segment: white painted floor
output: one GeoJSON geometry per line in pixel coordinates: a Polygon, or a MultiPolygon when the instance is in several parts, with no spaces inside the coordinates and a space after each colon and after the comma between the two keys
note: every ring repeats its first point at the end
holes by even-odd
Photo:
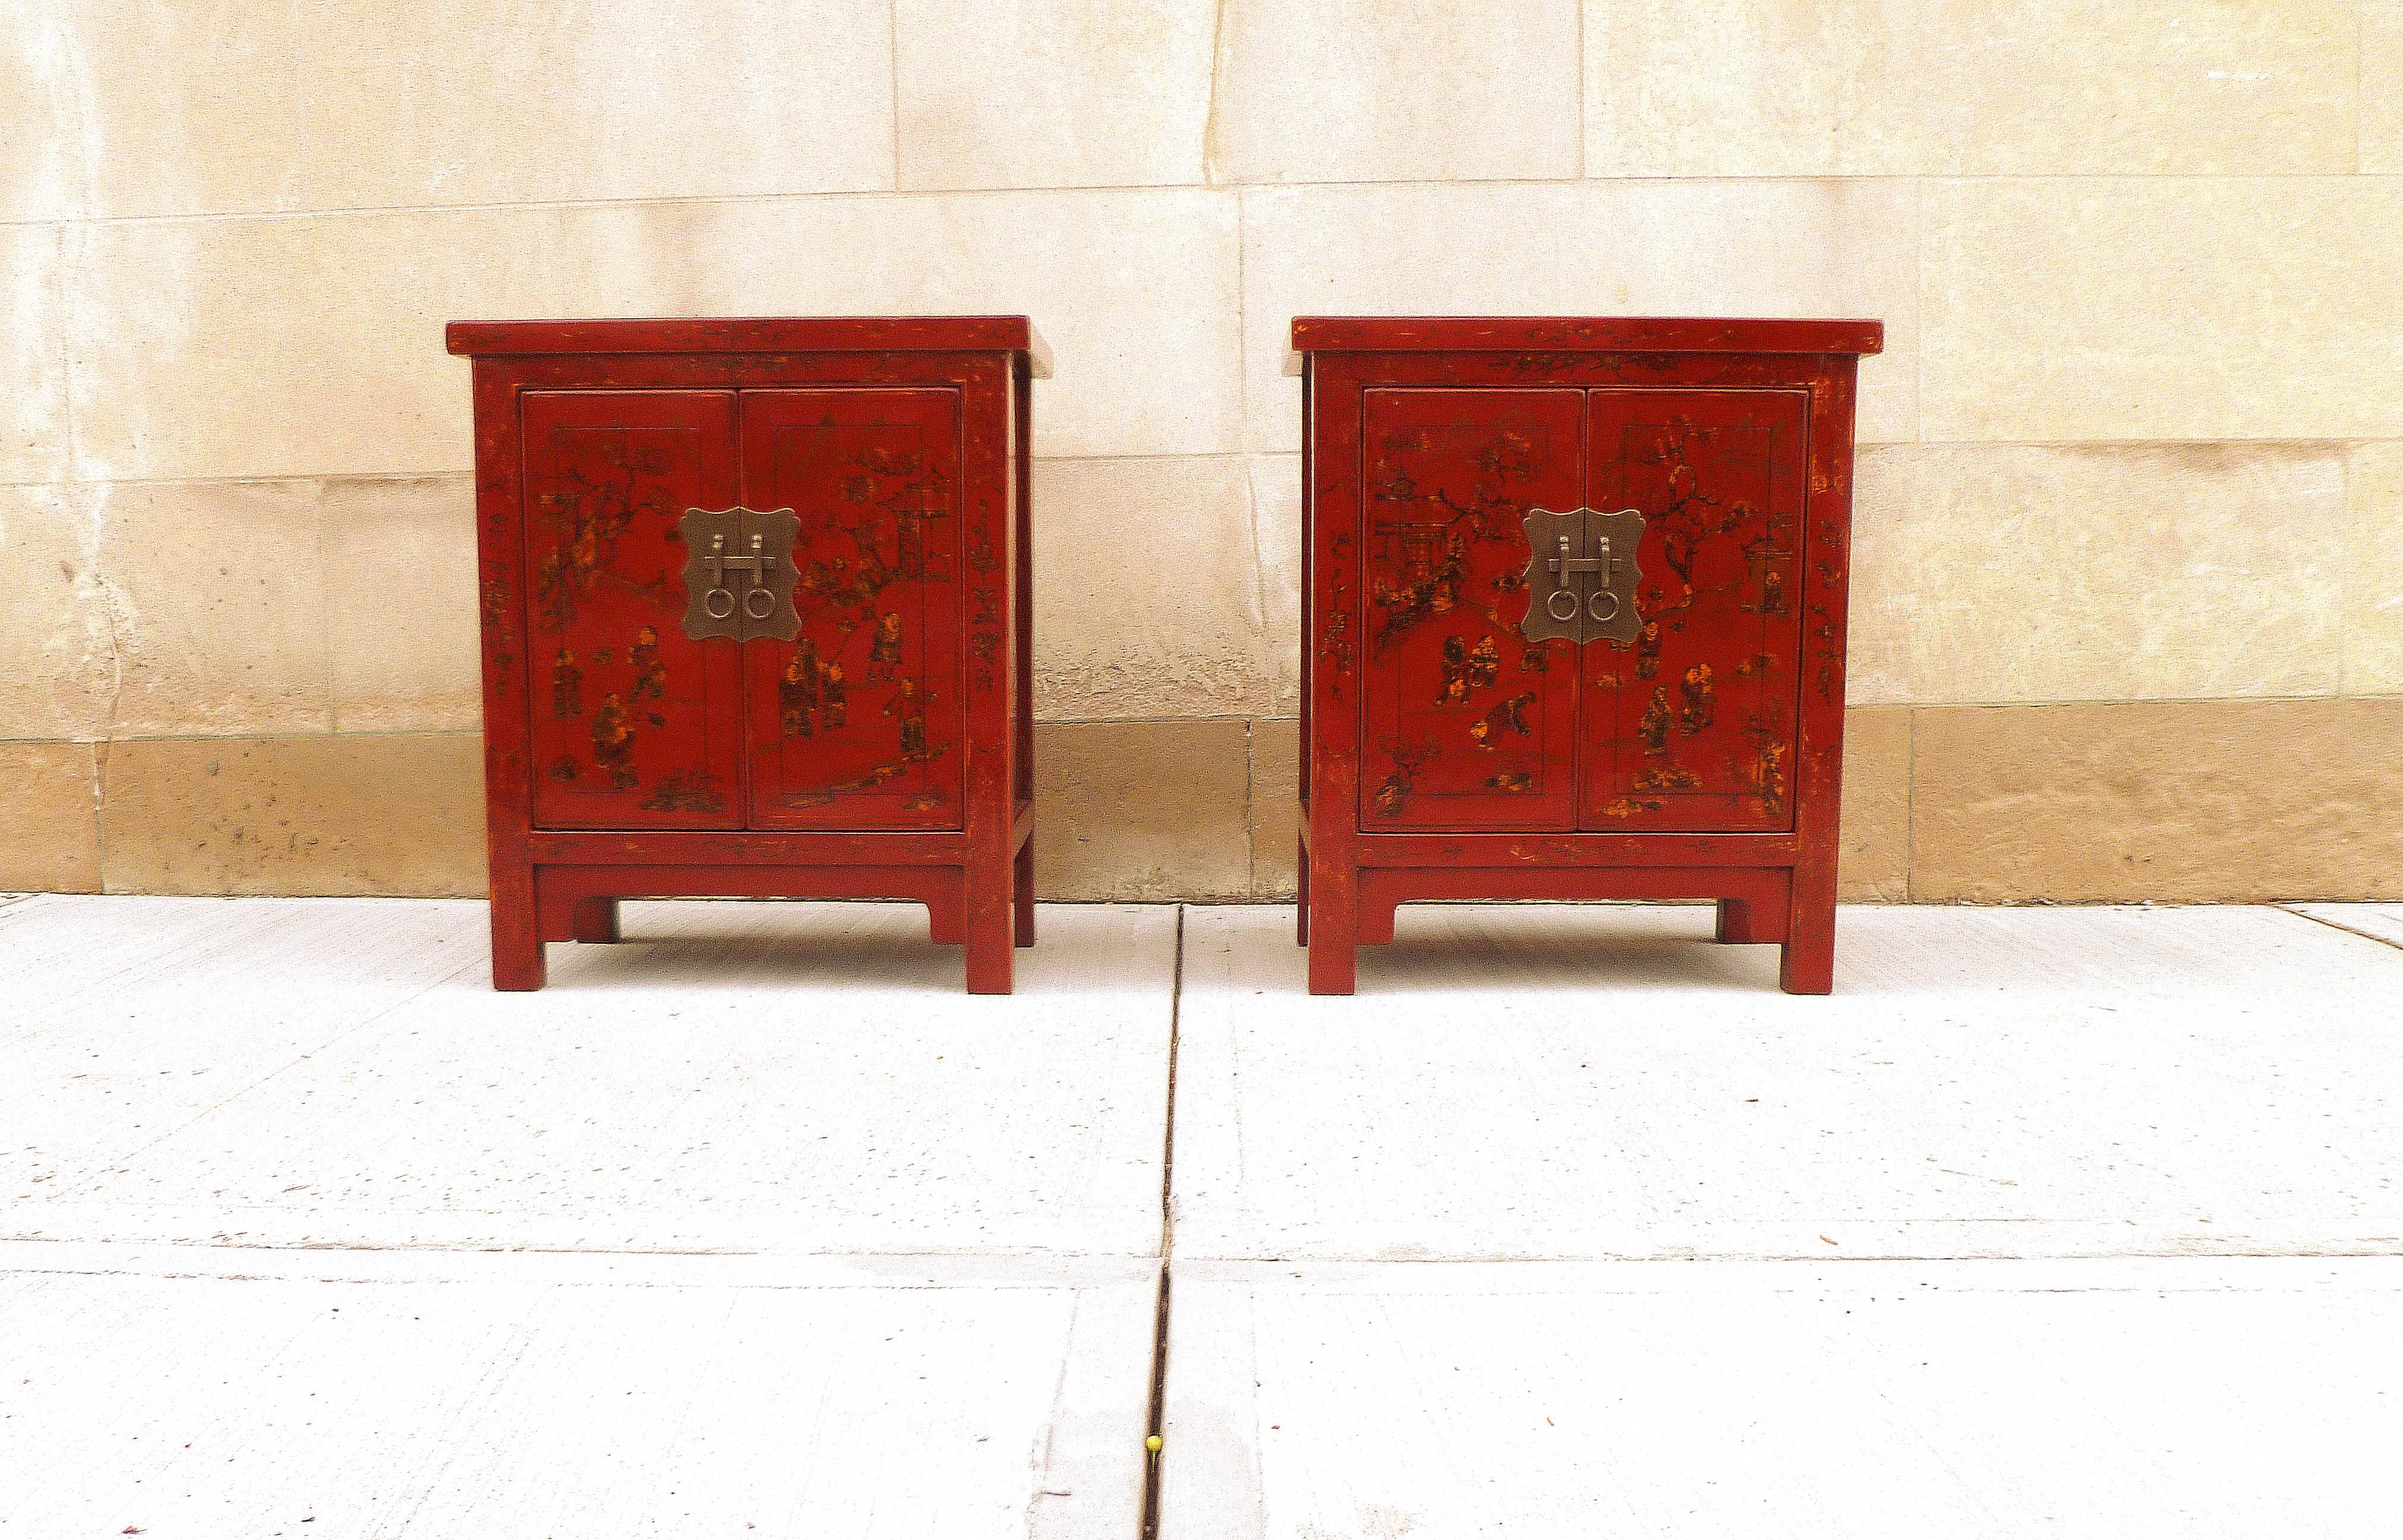
{"type": "Polygon", "coordinates": [[[1507,1535],[1850,1540],[1873,1537],[2393,1537],[2403,1504],[2403,1266],[2386,1257],[1938,1263],[1196,1263],[1178,1267],[1162,1533],[1166,1540],[1507,1535]]]}
{"type": "Polygon", "coordinates": [[[1705,907],[1406,907],[1396,944],[1362,952],[1360,993],[1351,999],[1310,999],[1287,916],[1263,909],[1191,909],[1186,933],[1176,1168],[1178,1256],[1229,1258],[2003,1257],[2136,1255],[2403,1253],[2403,950],[2275,909],[1853,909],[1841,915],[1835,995],[1812,1000],[1777,993],[1775,948],[1715,946],[1705,907]]]}
{"type": "Polygon", "coordinates": [[[624,946],[554,949],[548,991],[503,997],[485,988],[482,907],[424,901],[0,898],[0,1536],[1129,1536],[1141,1533],[1172,1042],[1176,1066],[1170,1330],[1159,1515],[1169,1540],[1422,1540],[1437,1536],[2394,1535],[2403,1494],[2403,905],[2170,909],[1846,909],[1835,997],[1777,994],[1773,949],[1713,946],[1704,908],[1406,909],[1397,945],[1364,952],[1358,997],[1309,999],[1286,908],[1049,908],[1012,998],[972,998],[914,908],[834,905],[629,905],[624,946]]]}
{"type": "Polygon", "coordinates": [[[481,905],[402,901],[47,898],[0,913],[0,1054],[38,1094],[0,1145],[11,1236],[261,1244],[823,1253],[1155,1255],[1176,919],[1173,908],[1064,908],[1011,996],[972,1002],[961,993],[960,949],[929,945],[922,908],[700,903],[626,905],[623,945],[552,948],[552,986],[529,995],[491,991],[481,905]]]}

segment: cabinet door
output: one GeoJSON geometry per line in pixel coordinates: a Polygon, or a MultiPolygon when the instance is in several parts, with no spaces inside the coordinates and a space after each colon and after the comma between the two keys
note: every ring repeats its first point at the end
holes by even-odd
{"type": "Polygon", "coordinates": [[[1575,509],[1583,493],[1585,392],[1570,389],[1371,389],[1365,399],[1366,572],[1362,827],[1368,829],[1568,828],[1572,824],[1577,656],[1565,642],[1528,647],[1519,638],[1527,605],[1524,516],[1531,508],[1575,509]]]}
{"type": "Polygon", "coordinates": [[[1781,391],[1593,391],[1588,505],[1607,511],[1633,506],[1648,520],[1639,551],[1641,634],[1635,643],[1591,642],[1583,649],[1587,689],[1580,742],[1580,825],[1590,829],[1676,831],[1780,830],[1792,827],[1791,759],[1797,716],[1806,395],[1781,391]]]}
{"type": "MultiPolygon", "coordinates": [[[[953,389],[854,389],[746,390],[742,403],[744,503],[755,509],[795,509],[799,637],[788,643],[755,639],[746,645],[750,825],[766,828],[960,827],[963,822],[962,558],[959,526],[959,395],[953,389]]],[[[998,554],[968,552],[971,563],[998,554]]]]}
{"type": "Polygon", "coordinates": [[[740,662],[736,645],[723,639],[696,644],[684,633],[686,558],[678,523],[688,507],[726,507],[735,496],[735,398],[731,393],[701,391],[526,392],[520,397],[523,436],[535,822],[546,827],[735,827],[741,817],[740,662]]]}

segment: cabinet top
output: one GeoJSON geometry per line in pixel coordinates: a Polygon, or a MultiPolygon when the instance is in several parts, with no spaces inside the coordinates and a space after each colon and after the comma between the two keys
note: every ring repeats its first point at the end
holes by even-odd
{"type": "Polygon", "coordinates": [[[1882,349],[1883,323],[1872,320],[1610,317],[1303,317],[1292,322],[1292,348],[1296,353],[1334,352],[1503,351],[1665,352],[1877,354],[1882,349]]]}
{"type": "Polygon", "coordinates": [[[445,328],[449,353],[461,355],[865,352],[1008,352],[1028,354],[1035,378],[1050,376],[1050,353],[1026,316],[833,317],[713,317],[491,321],[453,321],[445,328]]]}

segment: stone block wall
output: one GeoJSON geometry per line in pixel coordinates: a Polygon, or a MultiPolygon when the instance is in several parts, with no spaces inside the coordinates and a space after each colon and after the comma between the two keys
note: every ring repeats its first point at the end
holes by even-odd
{"type": "Polygon", "coordinates": [[[441,323],[468,315],[1028,312],[1057,354],[1035,418],[1043,891],[1061,897],[1243,897],[1291,891],[1299,394],[1283,371],[1286,321],[1306,312],[1823,314],[1883,318],[1889,351],[1864,366],[1846,887],[1854,897],[1989,900],[2403,897],[2403,6],[2378,0],[703,0],[531,10],[489,0],[202,6],[166,0],[25,0],[0,16],[0,889],[476,894],[481,885],[466,365],[443,354],[441,323]]]}

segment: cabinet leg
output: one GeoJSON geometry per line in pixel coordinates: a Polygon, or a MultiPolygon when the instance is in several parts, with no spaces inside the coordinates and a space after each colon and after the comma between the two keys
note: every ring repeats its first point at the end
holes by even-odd
{"type": "Polygon", "coordinates": [[[1795,874],[1781,961],[1781,986],[1785,992],[1797,994],[1827,994],[1832,992],[1835,935],[1834,882],[1832,869],[1824,881],[1797,870],[1795,874]]]}
{"type": "Polygon", "coordinates": [[[964,898],[954,892],[947,896],[930,897],[926,900],[930,942],[938,945],[961,945],[966,938],[964,898]]]}
{"type": "Polygon", "coordinates": [[[494,990],[505,992],[529,992],[541,990],[546,978],[545,950],[536,927],[530,895],[521,902],[496,895],[490,904],[492,974],[494,990]]]}
{"type": "Polygon", "coordinates": [[[1000,917],[988,922],[970,921],[965,947],[966,992],[977,994],[1007,994],[1012,992],[1014,940],[1006,910],[1000,917]]]}
{"type": "Polygon", "coordinates": [[[1035,942],[1035,838],[1031,833],[1021,846],[1013,861],[1013,910],[1016,946],[1032,947],[1035,942]]]}
{"type": "Polygon", "coordinates": [[[1318,916],[1317,931],[1308,949],[1309,992],[1313,995],[1351,995],[1356,992],[1356,948],[1349,938],[1337,942],[1323,909],[1318,916]]]}
{"type": "Polygon", "coordinates": [[[1296,929],[1297,944],[1306,948],[1310,943],[1310,865],[1307,845],[1297,835],[1297,865],[1296,929]]]}
{"type": "Polygon", "coordinates": [[[615,943],[621,940],[618,900],[605,897],[592,897],[576,900],[571,913],[571,936],[578,943],[615,943]]]}
{"type": "Polygon", "coordinates": [[[1785,936],[1783,912],[1769,910],[1752,901],[1729,898],[1717,900],[1715,939],[1723,944],[1762,944],[1782,942],[1785,936]]]}
{"type": "Polygon", "coordinates": [[[1357,909],[1354,874],[1330,867],[1314,871],[1307,923],[1309,929],[1308,962],[1309,992],[1314,995],[1350,995],[1356,988],[1357,909]]]}
{"type": "Polygon", "coordinates": [[[968,993],[1005,994],[1012,991],[1015,938],[1010,895],[1015,880],[997,884],[987,881],[981,884],[973,873],[965,881],[965,978],[968,993]]]}

